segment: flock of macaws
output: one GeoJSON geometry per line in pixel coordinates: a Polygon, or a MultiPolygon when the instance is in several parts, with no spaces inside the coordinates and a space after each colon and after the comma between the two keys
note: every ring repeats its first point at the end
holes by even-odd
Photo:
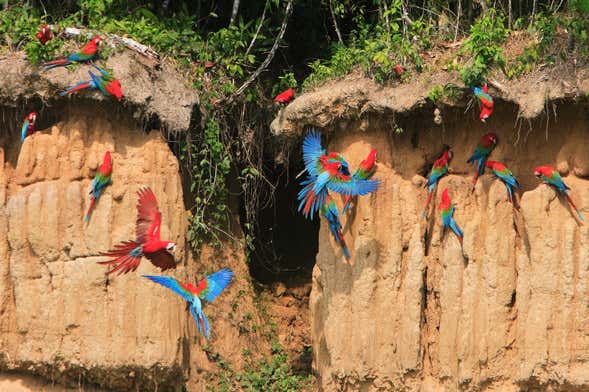
{"type": "MultiPolygon", "coordinates": [[[[175,244],[171,241],[165,241],[160,238],[161,216],[154,193],[150,188],[141,188],[138,192],[138,198],[135,240],[124,241],[114,246],[112,250],[100,254],[109,259],[98,263],[114,268],[107,273],[125,274],[137,270],[143,256],[162,271],[175,268],[176,263],[172,253],[175,249],[175,244]]],[[[196,287],[188,283],[184,283],[171,276],[163,276],[143,275],[148,279],[172,290],[188,302],[190,310],[195,320],[198,331],[208,339],[210,335],[210,326],[202,308],[201,299],[211,302],[228,286],[234,275],[231,270],[224,268],[204,278],[196,287]]],[[[89,70],[90,80],[80,82],[62,92],[61,95],[69,95],[85,89],[98,89],[107,97],[111,96],[120,101],[122,97],[121,83],[108,72],[92,63],[98,56],[98,49],[103,41],[102,37],[96,36],[78,52],[42,65],[43,71],[76,63],[89,63],[99,72],[98,76],[89,70]]],[[[90,198],[89,206],[83,221],[89,223],[94,206],[104,189],[111,183],[113,165],[110,151],[106,151],[102,162],[93,180],[89,194],[90,198]]],[[[22,128],[21,142],[35,131],[36,113],[32,112],[25,118],[22,128]]],[[[36,37],[44,44],[53,37],[49,28],[43,24],[36,37]]]]}
{"type": "MultiPolygon", "coordinates": [[[[342,154],[327,151],[321,147],[321,135],[313,130],[306,135],[303,144],[303,157],[307,176],[301,184],[303,188],[298,195],[299,205],[298,210],[312,219],[315,213],[320,212],[328,222],[330,230],[335,240],[341,247],[346,258],[350,260],[350,253],[343,236],[340,216],[349,212],[355,197],[370,194],[378,189],[380,181],[371,179],[376,169],[376,150],[372,149],[353,174],[342,154]],[[341,194],[344,207],[340,213],[330,192],[341,194]]],[[[138,191],[136,230],[135,240],[120,242],[112,250],[100,254],[110,259],[98,263],[115,267],[107,273],[125,274],[136,270],[144,256],[163,271],[177,267],[172,253],[176,244],[160,239],[161,216],[154,193],[148,188],[143,188],[138,191]]],[[[189,283],[183,283],[172,277],[147,275],[143,277],[172,290],[187,301],[200,333],[208,339],[210,335],[209,324],[202,310],[201,300],[212,302],[230,282],[234,275],[230,269],[223,269],[206,277],[195,287],[189,283]]],[[[43,71],[76,63],[89,63],[99,72],[98,76],[89,70],[90,78],[66,89],[60,95],[69,95],[87,89],[97,89],[106,96],[122,100],[122,90],[120,82],[110,73],[94,64],[103,38],[97,35],[78,52],[42,65],[43,71]]],[[[477,164],[473,180],[473,190],[479,176],[488,168],[505,184],[510,202],[515,206],[513,194],[519,185],[512,172],[502,163],[488,159],[498,142],[497,134],[486,133],[467,162],[477,164]]],[[[444,145],[442,151],[434,162],[425,186],[428,193],[423,213],[424,218],[428,216],[430,204],[439,180],[447,174],[453,154],[450,146],[444,145]]],[[[105,187],[111,183],[112,167],[111,153],[107,151],[92,183],[89,206],[84,221],[88,224],[95,204],[105,187]]],[[[554,188],[566,198],[581,220],[582,216],[568,193],[569,188],[563,181],[557,170],[551,166],[540,166],[535,169],[534,175],[554,188]]],[[[447,189],[443,189],[439,208],[443,229],[451,228],[462,246],[464,235],[453,216],[455,208],[447,189]]],[[[485,122],[493,112],[493,101],[485,84],[482,88],[476,87],[472,90],[481,105],[480,120],[485,122]]],[[[23,121],[21,142],[35,131],[36,113],[32,111],[23,121]]],[[[294,91],[289,89],[277,96],[274,101],[280,105],[288,104],[294,97],[294,91]]],[[[43,44],[53,38],[50,29],[43,25],[36,36],[43,44]]]]}
{"type": "MultiPolygon", "coordinates": [[[[345,257],[349,260],[350,254],[343,235],[340,217],[349,210],[352,197],[368,194],[378,189],[379,181],[370,179],[375,171],[376,150],[371,150],[368,156],[351,176],[348,164],[341,154],[333,152],[327,153],[321,146],[320,134],[313,130],[306,135],[303,144],[303,156],[307,178],[300,183],[303,187],[298,196],[300,203],[298,209],[304,216],[313,218],[315,212],[320,211],[327,220],[331,232],[336,242],[342,249],[345,257]],[[344,208],[339,212],[329,191],[342,194],[344,200],[344,208]]],[[[499,140],[495,133],[487,133],[482,138],[467,162],[476,165],[472,188],[473,191],[479,177],[484,173],[486,169],[490,169],[494,176],[503,182],[507,191],[508,199],[517,210],[514,200],[514,191],[519,185],[513,173],[501,162],[488,160],[499,140]]],[[[431,171],[424,185],[428,192],[422,216],[427,219],[429,213],[429,207],[439,180],[448,173],[453,154],[450,146],[444,145],[441,152],[433,163],[431,171]]],[[[559,194],[566,198],[571,207],[582,222],[584,217],[575,205],[568,192],[570,188],[565,184],[559,173],[553,166],[538,166],[534,171],[534,175],[547,184],[555,188],[559,194]]],[[[453,217],[455,208],[451,200],[448,190],[443,188],[439,208],[443,232],[448,228],[454,232],[462,247],[464,234],[453,217]]],[[[480,120],[484,123],[493,112],[494,103],[486,84],[482,88],[476,87],[472,89],[481,107],[480,120]]]]}

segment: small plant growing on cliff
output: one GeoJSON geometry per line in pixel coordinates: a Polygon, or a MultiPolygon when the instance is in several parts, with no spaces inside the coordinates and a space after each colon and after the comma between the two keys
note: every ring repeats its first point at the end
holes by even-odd
{"type": "Polygon", "coordinates": [[[467,55],[472,56],[471,62],[460,70],[462,80],[466,86],[474,86],[482,83],[490,67],[494,65],[504,67],[505,61],[502,45],[507,38],[508,34],[505,24],[503,15],[492,9],[481,16],[471,27],[470,34],[461,51],[461,55],[467,55]]]}

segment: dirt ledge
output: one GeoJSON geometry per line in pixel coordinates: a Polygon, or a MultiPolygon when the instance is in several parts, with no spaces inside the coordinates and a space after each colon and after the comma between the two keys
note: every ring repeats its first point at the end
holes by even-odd
{"type": "MultiPolygon", "coordinates": [[[[312,91],[301,95],[285,108],[281,110],[271,124],[271,131],[274,135],[289,139],[299,137],[306,126],[329,128],[348,122],[365,118],[369,115],[384,116],[407,113],[431,104],[427,95],[434,86],[450,83],[463,86],[457,72],[440,71],[432,74],[421,74],[408,82],[390,86],[382,86],[365,77],[352,75],[342,80],[331,81],[312,91]]],[[[539,69],[516,80],[508,80],[498,71],[492,72],[488,80],[493,80],[498,87],[490,86],[490,91],[496,100],[496,104],[501,101],[510,102],[518,108],[518,118],[531,120],[542,115],[548,107],[550,102],[562,100],[582,100],[589,89],[589,70],[571,64],[562,64],[557,67],[539,69]]],[[[458,102],[436,103],[443,112],[444,106],[467,106],[471,98],[471,94],[464,94],[465,98],[458,102]]]]}
{"type": "MultiPolygon", "coordinates": [[[[112,70],[115,76],[121,83],[124,96],[121,105],[133,113],[134,117],[140,119],[157,117],[165,130],[173,132],[182,132],[189,128],[195,111],[199,110],[199,98],[197,92],[187,85],[188,78],[180,74],[172,64],[165,61],[161,62],[146,57],[138,53],[126,49],[122,51],[118,51],[110,56],[105,64],[100,61],[100,65],[112,70]]],[[[0,106],[15,107],[21,102],[38,98],[45,102],[60,98],[59,91],[80,81],[89,79],[88,71],[93,69],[87,65],[81,65],[62,67],[47,71],[42,71],[36,66],[29,64],[23,52],[16,52],[0,58],[0,106]]],[[[101,93],[95,91],[78,94],[100,102],[106,99],[101,93]]],[[[63,99],[78,99],[77,97],[63,99]]]]}

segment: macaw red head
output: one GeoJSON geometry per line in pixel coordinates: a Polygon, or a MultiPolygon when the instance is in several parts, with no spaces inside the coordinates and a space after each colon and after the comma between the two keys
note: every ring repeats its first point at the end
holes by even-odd
{"type": "Polygon", "coordinates": [[[92,38],[90,42],[98,47],[102,43],[103,39],[101,36],[96,36],[92,38]]]}
{"type": "Polygon", "coordinates": [[[450,161],[453,157],[453,153],[450,146],[445,144],[444,143],[443,150],[441,156],[441,158],[444,158],[445,156],[445,160],[450,161]]]}
{"type": "Polygon", "coordinates": [[[275,103],[283,103],[285,104],[290,102],[294,97],[294,90],[291,88],[277,95],[274,100],[275,103]]]}
{"type": "Polygon", "coordinates": [[[495,168],[499,162],[494,161],[490,160],[487,160],[485,164],[486,167],[489,168],[495,168]]]}
{"type": "Polygon", "coordinates": [[[170,252],[174,252],[175,250],[175,244],[173,242],[169,241],[167,241],[166,248],[166,250],[170,252]]]}
{"type": "Polygon", "coordinates": [[[488,133],[484,135],[481,140],[481,144],[486,147],[494,146],[497,144],[498,140],[498,138],[496,134],[492,133],[488,133]]]}
{"type": "Polygon", "coordinates": [[[110,151],[106,151],[104,155],[103,162],[103,164],[108,164],[110,166],[112,164],[112,160],[111,156],[110,151]]]}
{"type": "Polygon", "coordinates": [[[449,208],[451,204],[451,202],[447,188],[444,188],[442,192],[441,198],[441,202],[439,208],[441,210],[445,210],[449,208]]]}
{"type": "Polygon", "coordinates": [[[376,149],[371,149],[371,150],[366,158],[361,162],[360,166],[365,170],[370,171],[373,167],[375,163],[377,151],[376,149]]]}
{"type": "Polygon", "coordinates": [[[482,87],[482,90],[486,93],[488,94],[488,86],[486,82],[482,87]]]}
{"type": "Polygon", "coordinates": [[[488,107],[483,107],[481,110],[480,115],[480,119],[482,122],[486,122],[486,119],[489,118],[493,111],[493,109],[488,107]]]}
{"type": "Polygon", "coordinates": [[[37,113],[35,112],[30,112],[27,116],[26,118],[29,122],[31,124],[35,124],[36,119],[37,117],[37,113]]]}
{"type": "Polygon", "coordinates": [[[540,166],[535,168],[534,173],[535,176],[539,178],[546,177],[551,177],[553,172],[555,171],[555,168],[549,165],[544,165],[546,166],[540,166]]]}
{"type": "Polygon", "coordinates": [[[122,88],[120,82],[117,80],[112,80],[106,87],[107,92],[112,95],[115,96],[119,102],[122,98],[123,93],[122,92],[122,88]]]}

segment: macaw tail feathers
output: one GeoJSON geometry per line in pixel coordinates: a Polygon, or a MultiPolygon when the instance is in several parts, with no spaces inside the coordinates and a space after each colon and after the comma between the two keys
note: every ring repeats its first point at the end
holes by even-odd
{"type": "Polygon", "coordinates": [[[68,95],[86,89],[91,88],[91,82],[87,81],[85,82],[81,82],[73,86],[68,88],[59,95],[63,96],[68,95]]]}
{"type": "Polygon", "coordinates": [[[84,221],[87,223],[89,221],[91,213],[93,209],[96,199],[97,198],[92,197],[91,198],[90,202],[89,207],[85,216],[84,221]]]}
{"type": "Polygon", "coordinates": [[[70,60],[66,58],[62,59],[59,59],[48,62],[45,63],[41,66],[43,70],[50,70],[50,69],[62,66],[66,66],[71,64],[70,60]]]}
{"type": "Polygon", "coordinates": [[[125,241],[115,245],[114,249],[100,254],[103,256],[111,257],[111,259],[106,261],[98,262],[98,264],[115,265],[114,269],[108,272],[108,274],[118,272],[118,275],[126,273],[130,271],[135,271],[139,265],[143,254],[141,245],[134,241],[125,241]]]}
{"type": "Polygon", "coordinates": [[[510,185],[506,183],[506,187],[508,195],[509,202],[512,204],[514,204],[513,200],[513,196],[511,187],[510,185]]]}
{"type": "Polygon", "coordinates": [[[456,235],[462,247],[462,245],[464,236],[462,230],[459,228],[454,219],[452,219],[450,223],[450,227],[451,229],[456,235]]]}
{"type": "Polygon", "coordinates": [[[350,261],[350,253],[345,241],[343,234],[340,229],[340,231],[338,233],[339,241],[345,256],[346,260],[350,261]]]}
{"type": "Polygon", "coordinates": [[[202,311],[199,312],[194,306],[190,306],[190,310],[196,323],[199,333],[203,334],[207,340],[209,339],[210,335],[210,329],[208,321],[206,317],[202,311]]]}
{"type": "Polygon", "coordinates": [[[425,206],[422,214],[423,218],[426,218],[428,214],[429,206],[430,203],[432,199],[434,191],[435,188],[432,189],[431,186],[430,188],[427,199],[426,200],[425,206]]]}
{"type": "Polygon", "coordinates": [[[580,220],[582,221],[584,220],[582,215],[578,208],[577,208],[569,194],[565,192],[566,193],[564,193],[568,201],[571,206],[576,212],[580,220]]]}
{"type": "Polygon", "coordinates": [[[351,207],[352,200],[352,196],[348,195],[344,195],[343,198],[344,206],[342,209],[342,215],[348,211],[351,207]]]}

